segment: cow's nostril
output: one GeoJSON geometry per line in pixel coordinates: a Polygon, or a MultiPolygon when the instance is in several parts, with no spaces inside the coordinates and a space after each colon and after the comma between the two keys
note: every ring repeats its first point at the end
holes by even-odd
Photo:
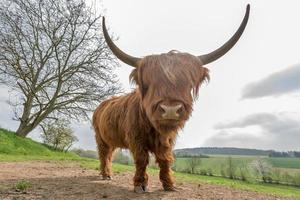
{"type": "Polygon", "coordinates": [[[177,111],[177,113],[181,113],[183,110],[183,106],[181,104],[181,106],[177,111]]]}
{"type": "Polygon", "coordinates": [[[159,104],[158,111],[161,113],[165,113],[166,111],[161,104],[160,106],[159,104]]]}

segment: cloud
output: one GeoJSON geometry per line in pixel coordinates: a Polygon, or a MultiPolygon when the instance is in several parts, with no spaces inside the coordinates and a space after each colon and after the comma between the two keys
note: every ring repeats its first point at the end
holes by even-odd
{"type": "MultiPolygon", "coordinates": [[[[215,126],[216,129],[220,129],[241,128],[246,128],[250,126],[259,126],[265,131],[277,133],[280,132],[285,132],[289,130],[298,129],[300,128],[300,121],[294,119],[290,116],[288,116],[292,114],[284,113],[275,114],[267,113],[255,113],[257,114],[252,114],[247,116],[242,119],[236,121],[225,123],[220,123],[215,126]]],[[[300,131],[299,134],[300,136],[300,131]]]]}
{"type": "Polygon", "coordinates": [[[212,136],[205,141],[205,145],[212,146],[232,146],[239,147],[258,148],[265,149],[288,150],[300,150],[299,142],[300,140],[300,126],[299,115],[294,113],[279,113],[275,114],[267,113],[257,113],[246,116],[243,118],[232,122],[220,123],[215,126],[215,129],[218,130],[217,134],[212,136]],[[253,127],[257,128],[253,131],[253,127]]]}
{"type": "Polygon", "coordinates": [[[242,99],[258,98],[262,97],[273,96],[278,96],[297,91],[300,91],[300,64],[293,66],[281,71],[274,73],[263,79],[259,81],[251,83],[245,86],[245,87],[242,92],[242,99]]]}
{"type": "Polygon", "coordinates": [[[255,135],[253,135],[241,132],[237,133],[233,132],[229,130],[222,130],[218,132],[213,136],[209,137],[204,143],[205,146],[229,147],[249,148],[270,149],[274,147],[271,145],[267,145],[262,138],[255,135]]]}
{"type": "Polygon", "coordinates": [[[262,125],[271,122],[278,121],[277,116],[274,115],[269,113],[256,113],[258,114],[253,114],[249,115],[244,118],[243,119],[231,122],[223,123],[216,124],[214,128],[217,129],[221,129],[238,128],[243,128],[248,126],[257,125],[262,125]]]}

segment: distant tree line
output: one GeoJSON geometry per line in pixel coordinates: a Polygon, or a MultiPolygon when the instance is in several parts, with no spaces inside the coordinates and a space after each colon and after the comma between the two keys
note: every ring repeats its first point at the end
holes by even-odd
{"type": "Polygon", "coordinates": [[[269,153],[269,157],[295,157],[300,158],[300,151],[295,151],[281,152],[273,151],[269,153]]]}
{"type": "Polygon", "coordinates": [[[209,158],[210,156],[202,154],[195,155],[189,154],[185,152],[176,152],[178,153],[174,153],[174,156],[177,158],[195,158],[193,157],[202,158],[209,158]]]}

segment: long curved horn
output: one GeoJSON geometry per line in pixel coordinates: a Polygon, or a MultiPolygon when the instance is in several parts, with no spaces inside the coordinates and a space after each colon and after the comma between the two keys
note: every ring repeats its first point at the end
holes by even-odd
{"type": "Polygon", "coordinates": [[[210,63],[216,60],[227,53],[230,49],[234,46],[241,36],[247,24],[249,16],[250,9],[250,5],[248,4],[247,6],[245,15],[241,24],[237,31],[235,33],[224,45],[212,52],[204,55],[198,56],[201,61],[202,61],[203,65],[210,63]]]}
{"type": "Polygon", "coordinates": [[[105,40],[111,50],[116,57],[125,63],[134,67],[137,67],[138,63],[140,59],[141,58],[134,57],[127,54],[121,50],[114,44],[109,35],[106,28],[105,21],[105,17],[103,17],[102,20],[102,27],[104,35],[105,40]]]}

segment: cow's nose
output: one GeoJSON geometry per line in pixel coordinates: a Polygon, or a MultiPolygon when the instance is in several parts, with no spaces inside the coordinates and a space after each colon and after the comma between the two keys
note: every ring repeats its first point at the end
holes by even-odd
{"type": "Polygon", "coordinates": [[[167,106],[162,104],[161,106],[160,104],[160,106],[164,112],[162,115],[163,119],[175,119],[175,120],[179,119],[180,116],[178,112],[182,107],[182,104],[179,104],[175,106],[167,106]]]}

